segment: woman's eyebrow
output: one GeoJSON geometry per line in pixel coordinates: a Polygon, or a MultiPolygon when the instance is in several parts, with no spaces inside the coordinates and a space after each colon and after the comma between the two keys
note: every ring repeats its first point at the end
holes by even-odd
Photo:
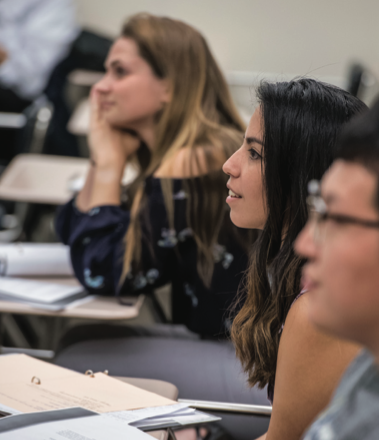
{"type": "Polygon", "coordinates": [[[117,59],[112,61],[111,61],[109,65],[111,66],[109,67],[116,67],[120,64],[121,64],[119,60],[117,59]]]}
{"type": "Polygon", "coordinates": [[[107,61],[104,63],[104,67],[107,68],[114,68],[121,64],[121,61],[118,59],[114,59],[116,60],[107,61]]]}
{"type": "Polygon", "coordinates": [[[257,143],[261,145],[262,147],[263,145],[263,141],[255,137],[245,137],[246,142],[249,144],[257,143]]]}

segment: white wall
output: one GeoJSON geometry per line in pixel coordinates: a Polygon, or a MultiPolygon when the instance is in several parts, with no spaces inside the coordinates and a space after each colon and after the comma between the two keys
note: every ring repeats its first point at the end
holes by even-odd
{"type": "Polygon", "coordinates": [[[115,37],[127,15],[142,11],[179,18],[193,25],[204,34],[222,68],[227,71],[255,71],[261,79],[268,73],[274,73],[278,79],[284,78],[284,74],[297,75],[311,75],[318,78],[335,80],[338,84],[338,77],[345,76],[348,63],[353,60],[360,60],[379,76],[379,0],[197,0],[76,0],[80,23],[115,37]]]}

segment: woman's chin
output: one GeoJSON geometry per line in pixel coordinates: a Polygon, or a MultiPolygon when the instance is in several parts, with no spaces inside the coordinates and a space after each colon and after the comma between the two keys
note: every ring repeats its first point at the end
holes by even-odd
{"type": "Polygon", "coordinates": [[[259,230],[263,230],[265,225],[264,219],[263,219],[247,216],[245,211],[240,209],[235,209],[231,208],[230,213],[230,218],[233,224],[238,227],[244,229],[259,230]]]}
{"type": "Polygon", "coordinates": [[[128,128],[128,124],[122,119],[110,113],[111,114],[104,114],[104,118],[109,125],[113,128],[118,129],[123,129],[128,128]]]}
{"type": "Polygon", "coordinates": [[[234,210],[231,210],[230,213],[230,218],[233,224],[238,227],[240,228],[247,229],[252,229],[249,225],[246,219],[242,218],[237,214],[232,211],[234,210]]]}

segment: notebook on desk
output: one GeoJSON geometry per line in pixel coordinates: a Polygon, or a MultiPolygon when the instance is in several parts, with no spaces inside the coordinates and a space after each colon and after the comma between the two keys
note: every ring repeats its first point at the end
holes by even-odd
{"type": "Polygon", "coordinates": [[[25,243],[19,242],[8,244],[0,244],[0,276],[21,276],[25,277],[29,276],[60,277],[72,277],[74,274],[71,264],[69,247],[59,243],[25,243]]]}
{"type": "Polygon", "coordinates": [[[48,281],[38,281],[29,279],[6,277],[0,277],[0,300],[19,302],[30,305],[29,306],[53,311],[57,311],[65,309],[70,306],[78,305],[78,302],[88,301],[94,298],[85,291],[81,285],[73,286],[69,286],[48,281]]]}
{"type": "Polygon", "coordinates": [[[58,311],[74,305],[78,305],[78,301],[88,301],[92,299],[79,283],[56,283],[52,277],[73,277],[73,272],[70,260],[69,247],[59,243],[40,244],[36,243],[14,243],[10,244],[0,244],[0,300],[25,303],[32,307],[53,311],[58,311]],[[24,277],[39,277],[40,275],[47,278],[43,280],[29,279],[24,277]]]}

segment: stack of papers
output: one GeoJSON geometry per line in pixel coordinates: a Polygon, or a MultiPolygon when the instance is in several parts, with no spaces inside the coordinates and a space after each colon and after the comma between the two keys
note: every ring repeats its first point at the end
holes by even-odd
{"type": "Polygon", "coordinates": [[[92,300],[78,282],[69,283],[63,282],[59,284],[53,280],[49,282],[47,277],[73,277],[73,271],[71,265],[69,247],[58,243],[45,244],[29,243],[14,243],[10,244],[0,244],[0,300],[6,300],[26,303],[32,307],[40,308],[55,311],[63,310],[71,306],[77,306],[79,302],[92,300]],[[43,281],[36,279],[16,278],[19,277],[44,277],[43,281]]]}
{"type": "Polygon", "coordinates": [[[66,439],[75,440],[145,440],[152,440],[152,437],[133,427],[129,426],[121,421],[116,420],[112,420],[94,412],[80,408],[72,408],[70,409],[49,411],[11,416],[0,419],[0,440],[18,440],[22,439],[37,440],[62,440],[66,439]]]}
{"type": "Polygon", "coordinates": [[[71,437],[67,434],[66,438],[89,438],[93,440],[105,440],[122,438],[143,439],[141,432],[135,429],[151,430],[174,426],[183,426],[214,421],[220,419],[188,407],[185,403],[178,404],[174,401],[123,382],[102,373],[85,375],[20,354],[0,356],[0,411],[13,416],[0,419],[0,439],[34,438],[39,439],[55,439],[54,435],[65,431],[70,432],[71,437]],[[22,436],[22,430],[28,428],[28,438],[22,436]],[[8,431],[17,432],[18,436],[11,437],[8,431]],[[32,430],[36,430],[35,438],[29,434],[32,430]],[[108,436],[102,435],[108,431],[108,436]],[[7,433],[5,438],[2,433],[7,433]]]}
{"type": "Polygon", "coordinates": [[[115,418],[124,421],[130,425],[147,431],[152,430],[178,426],[185,426],[216,421],[221,420],[221,418],[211,415],[202,412],[188,407],[188,404],[180,403],[179,404],[161,407],[147,408],[139,410],[130,411],[112,412],[104,414],[105,417],[115,418]]]}
{"type": "MultiPolygon", "coordinates": [[[[126,439],[131,440],[150,440],[152,438],[138,429],[137,423],[131,424],[125,419],[121,417],[114,417],[107,414],[101,414],[78,407],[73,408],[15,415],[0,419],[0,440],[19,440],[20,438],[40,440],[59,440],[63,438],[69,439],[92,440],[122,440],[126,439]]],[[[156,423],[150,423],[150,430],[157,429],[162,429],[166,427],[186,425],[188,423],[163,423],[159,421],[159,417],[156,417],[156,423]]],[[[203,414],[207,420],[203,420],[199,417],[190,416],[192,424],[218,420],[220,419],[203,414]]],[[[139,411],[131,411],[131,413],[139,411]]],[[[169,417],[161,417],[163,419],[169,417]]],[[[140,420],[139,424],[143,424],[140,420]]]]}
{"type": "Polygon", "coordinates": [[[10,244],[0,244],[0,276],[35,276],[53,276],[57,277],[68,276],[74,276],[70,260],[70,254],[69,247],[59,243],[42,244],[36,243],[14,243],[10,244]]]}
{"type": "Polygon", "coordinates": [[[82,302],[91,300],[94,296],[89,296],[80,284],[72,286],[45,281],[39,281],[27,279],[6,277],[0,277],[0,300],[13,301],[25,303],[33,307],[55,311],[63,310],[71,306],[78,305],[78,301],[82,302]]]}

